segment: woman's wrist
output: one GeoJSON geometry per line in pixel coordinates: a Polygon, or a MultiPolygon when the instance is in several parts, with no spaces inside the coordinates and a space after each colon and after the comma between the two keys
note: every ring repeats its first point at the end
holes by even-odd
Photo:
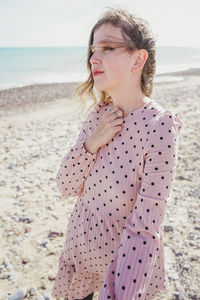
{"type": "Polygon", "coordinates": [[[99,146],[97,144],[96,140],[94,136],[91,136],[84,142],[84,146],[87,151],[93,154],[97,152],[99,148],[99,146]]]}

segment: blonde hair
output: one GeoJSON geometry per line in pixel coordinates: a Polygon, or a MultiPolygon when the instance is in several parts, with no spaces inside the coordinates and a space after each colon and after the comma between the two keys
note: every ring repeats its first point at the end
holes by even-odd
{"type": "MultiPolygon", "coordinates": [[[[152,93],[153,87],[153,80],[155,75],[156,69],[156,39],[149,27],[149,23],[145,20],[139,17],[133,13],[131,13],[124,9],[109,8],[99,19],[95,25],[94,25],[90,34],[88,47],[87,58],[87,68],[89,72],[89,76],[87,80],[79,85],[75,90],[75,94],[81,101],[84,108],[87,96],[91,97],[93,101],[92,107],[98,102],[94,92],[94,82],[91,68],[90,59],[92,55],[91,46],[93,43],[94,34],[96,29],[98,29],[101,25],[106,24],[111,24],[116,27],[120,27],[128,50],[133,52],[138,49],[145,49],[148,53],[148,57],[144,65],[141,76],[141,89],[145,96],[150,97],[152,93]]],[[[100,95],[100,101],[104,101],[105,103],[110,102],[111,99],[107,93],[101,90],[100,95]]]]}

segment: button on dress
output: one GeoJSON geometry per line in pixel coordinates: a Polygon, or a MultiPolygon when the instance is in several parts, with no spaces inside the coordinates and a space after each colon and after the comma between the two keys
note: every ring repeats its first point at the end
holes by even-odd
{"type": "Polygon", "coordinates": [[[76,143],[63,158],[56,176],[56,182],[59,190],[64,197],[78,196],[67,227],[64,246],[59,258],[57,275],[52,290],[52,298],[82,299],[95,291],[99,292],[99,300],[113,299],[120,300],[146,300],[153,299],[157,292],[162,290],[168,292],[169,284],[165,269],[165,261],[163,245],[163,221],[167,204],[170,198],[178,158],[178,138],[183,124],[179,116],[172,111],[165,109],[153,99],[146,97],[147,103],[123,118],[122,130],[115,135],[107,144],[103,146],[94,154],[86,150],[84,143],[98,125],[105,112],[112,106],[112,102],[101,101],[94,106],[83,123],[76,143]]]}

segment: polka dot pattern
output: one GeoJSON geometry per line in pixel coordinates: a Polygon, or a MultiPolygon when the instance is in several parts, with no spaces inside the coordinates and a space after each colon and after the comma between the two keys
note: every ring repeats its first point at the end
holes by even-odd
{"type": "Polygon", "coordinates": [[[58,270],[52,292],[52,298],[66,297],[70,300],[75,299],[81,299],[94,292],[99,291],[99,300],[112,299],[152,299],[159,290],[168,291],[168,280],[165,274],[163,243],[163,222],[166,206],[171,194],[171,190],[177,164],[178,146],[178,135],[183,125],[181,119],[174,113],[161,107],[155,100],[149,98],[149,102],[133,112],[124,117],[123,128],[110,142],[93,154],[85,149],[84,144],[112,103],[99,102],[94,107],[83,124],[78,138],[75,144],[62,160],[56,178],[58,188],[64,197],[79,196],[68,223],[63,250],[59,259],[58,270]]]}

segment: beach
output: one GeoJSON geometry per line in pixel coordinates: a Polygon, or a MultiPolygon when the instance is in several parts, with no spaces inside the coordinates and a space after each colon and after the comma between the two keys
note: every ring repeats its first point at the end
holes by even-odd
{"type": "MultiPolygon", "coordinates": [[[[61,160],[74,144],[78,136],[81,124],[86,117],[87,112],[82,114],[80,110],[80,103],[75,97],[73,92],[78,83],[64,83],[40,84],[0,91],[0,110],[1,146],[0,151],[1,157],[0,172],[0,224],[1,240],[0,263],[0,300],[4,300],[17,292],[24,293],[24,299],[51,299],[51,291],[57,270],[58,262],[64,243],[64,236],[70,216],[76,201],[76,197],[65,199],[57,189],[55,179],[61,160]]],[[[199,137],[200,127],[200,111],[199,107],[200,91],[200,69],[191,69],[186,71],[163,74],[173,76],[180,76],[185,79],[175,82],[164,82],[156,83],[151,97],[164,107],[177,113],[183,122],[183,127],[179,139],[178,165],[176,171],[171,198],[167,206],[164,222],[164,238],[166,270],[170,285],[170,290],[167,295],[161,293],[155,297],[155,300],[184,299],[200,299],[200,213],[200,166],[199,161],[200,141],[199,137]]],[[[95,292],[94,300],[98,300],[98,292],[95,292]]],[[[91,102],[87,106],[91,106],[91,102]]]]}

